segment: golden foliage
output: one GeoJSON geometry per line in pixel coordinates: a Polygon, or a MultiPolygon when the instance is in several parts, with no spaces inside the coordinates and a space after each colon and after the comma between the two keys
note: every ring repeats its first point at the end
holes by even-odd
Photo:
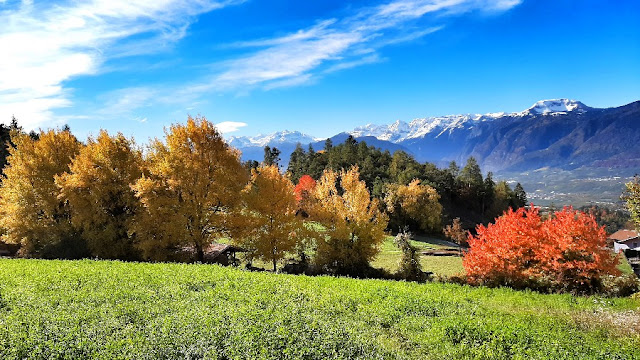
{"type": "Polygon", "coordinates": [[[158,260],[166,260],[166,249],[188,246],[193,247],[196,252],[197,260],[203,260],[203,249],[219,237],[228,236],[230,230],[242,227],[234,221],[240,218],[234,216],[241,200],[240,193],[246,184],[248,175],[240,163],[239,153],[227,144],[212,123],[203,118],[189,118],[186,125],[172,125],[166,134],[164,143],[157,139],[152,142],[146,161],[148,174],[137,181],[133,187],[144,208],[136,218],[134,229],[138,241],[138,245],[145,257],[158,260]]]}
{"type": "Polygon", "coordinates": [[[313,193],[315,200],[311,215],[312,219],[318,221],[326,228],[325,237],[319,240],[316,258],[316,264],[335,271],[356,271],[366,265],[379,253],[379,245],[384,241],[386,228],[388,220],[387,216],[379,210],[378,200],[371,198],[364,181],[359,180],[358,167],[353,167],[349,170],[338,173],[331,170],[325,170],[321,178],[317,183],[313,193]]]}
{"type": "Polygon", "coordinates": [[[391,184],[387,186],[385,197],[385,203],[388,211],[391,215],[394,225],[403,228],[411,222],[416,224],[420,230],[427,231],[439,231],[441,226],[441,221],[442,207],[439,201],[440,197],[436,190],[430,186],[421,184],[419,180],[415,179],[407,185],[391,184]]]}
{"type": "Polygon", "coordinates": [[[452,240],[456,243],[462,247],[466,247],[468,245],[467,241],[469,234],[469,232],[463,229],[460,218],[455,218],[451,225],[447,225],[444,230],[444,233],[446,237],[452,240]]]}
{"type": "Polygon", "coordinates": [[[33,256],[52,256],[48,253],[53,248],[73,236],[73,231],[68,207],[63,200],[59,200],[59,190],[54,180],[56,176],[68,171],[71,160],[80,150],[81,145],[69,131],[50,131],[40,133],[38,141],[25,134],[13,133],[12,138],[15,148],[9,147],[8,166],[3,170],[6,176],[0,188],[0,222],[6,232],[3,237],[4,241],[15,244],[21,244],[23,253],[33,256]]]}
{"type": "Polygon", "coordinates": [[[243,246],[253,251],[254,255],[261,260],[272,262],[274,272],[277,262],[284,258],[287,253],[291,253],[308,234],[302,220],[296,217],[297,203],[293,184],[288,176],[281,174],[276,166],[272,165],[252,170],[251,180],[244,191],[247,206],[245,216],[248,221],[246,231],[238,242],[243,246]]]}
{"type": "Polygon", "coordinates": [[[103,258],[120,259],[135,258],[132,241],[128,231],[132,225],[133,216],[139,206],[139,202],[130,186],[141,177],[142,159],[141,152],[135,148],[134,142],[119,134],[112,138],[104,129],[96,139],[89,139],[88,145],[80,150],[70,166],[70,171],[57,178],[56,183],[61,187],[61,198],[67,199],[71,207],[72,224],[79,229],[86,240],[93,256],[103,258]]]}

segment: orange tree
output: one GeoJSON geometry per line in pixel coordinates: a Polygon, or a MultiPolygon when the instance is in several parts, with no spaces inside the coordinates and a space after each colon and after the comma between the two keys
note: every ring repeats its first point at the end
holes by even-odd
{"type": "Polygon", "coordinates": [[[559,290],[571,290],[586,292],[597,290],[603,275],[620,275],[616,267],[618,260],[606,246],[606,234],[603,228],[598,226],[593,217],[569,208],[557,212],[546,220],[542,219],[537,209],[531,207],[529,210],[522,208],[515,211],[510,209],[497,219],[495,223],[487,226],[478,226],[476,236],[470,235],[468,240],[470,248],[463,261],[469,282],[477,284],[494,285],[503,285],[515,287],[549,288],[559,290]]]}
{"type": "Polygon", "coordinates": [[[295,198],[298,205],[298,209],[305,214],[308,215],[312,200],[313,200],[312,195],[316,185],[316,181],[312,177],[308,175],[304,175],[299,179],[298,184],[294,187],[295,198]]]}

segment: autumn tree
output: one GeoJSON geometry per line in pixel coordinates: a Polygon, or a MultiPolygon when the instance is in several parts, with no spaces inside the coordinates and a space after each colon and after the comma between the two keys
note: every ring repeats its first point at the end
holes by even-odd
{"type": "Polygon", "coordinates": [[[637,229],[640,229],[640,178],[637,174],[633,179],[633,180],[625,184],[625,191],[622,197],[623,200],[625,200],[627,210],[631,213],[631,220],[634,222],[637,229]]]}
{"type": "Polygon", "coordinates": [[[76,257],[86,255],[78,235],[73,229],[68,203],[59,197],[59,189],[55,182],[55,177],[67,172],[72,159],[79,151],[82,146],[69,131],[50,130],[46,132],[40,132],[38,141],[21,132],[14,132],[11,141],[15,145],[8,148],[9,153],[8,164],[4,171],[5,177],[0,188],[0,224],[6,231],[2,239],[8,243],[20,244],[25,255],[37,257],[76,257]]]}
{"type": "Polygon", "coordinates": [[[619,275],[616,265],[618,261],[606,247],[606,234],[603,228],[598,226],[592,217],[568,207],[545,220],[541,218],[537,209],[532,206],[529,210],[522,208],[508,211],[487,227],[480,225],[477,229],[477,236],[469,236],[469,251],[462,262],[470,282],[491,285],[502,285],[518,287],[549,288],[559,290],[569,290],[583,292],[590,292],[598,289],[602,277],[606,275],[619,275]]]}
{"type": "Polygon", "coordinates": [[[453,224],[448,225],[444,228],[444,232],[445,236],[453,241],[460,246],[460,249],[468,246],[467,240],[468,240],[469,233],[467,230],[463,229],[460,218],[455,218],[452,223],[453,224]]]}
{"type": "Polygon", "coordinates": [[[556,283],[556,287],[584,292],[596,289],[600,286],[600,280],[603,275],[619,275],[620,273],[617,267],[619,259],[613,256],[607,245],[607,236],[604,226],[599,226],[593,217],[570,207],[566,207],[561,211],[555,212],[553,217],[545,221],[543,225],[543,234],[546,241],[542,241],[537,251],[542,275],[546,275],[551,282],[556,283]]]}
{"type": "Polygon", "coordinates": [[[139,202],[130,186],[141,177],[142,159],[141,151],[136,148],[134,142],[120,134],[113,137],[103,130],[96,139],[89,138],[87,146],[83,147],[72,162],[68,173],[64,173],[55,180],[61,191],[61,198],[68,200],[72,215],[71,220],[73,225],[80,230],[89,247],[93,256],[112,259],[133,259],[137,258],[130,232],[134,215],[139,207],[139,202]]]}
{"type": "Polygon", "coordinates": [[[385,202],[387,211],[390,215],[390,225],[401,229],[407,226],[412,226],[417,229],[428,232],[440,231],[441,221],[442,207],[439,202],[439,195],[433,187],[421,184],[420,180],[415,179],[407,185],[391,184],[387,186],[385,197],[385,202]]]}
{"type": "Polygon", "coordinates": [[[358,274],[368,267],[370,261],[379,253],[379,246],[384,240],[388,219],[386,215],[380,211],[377,198],[372,200],[364,182],[360,180],[357,166],[348,170],[343,170],[338,173],[330,170],[325,171],[315,187],[314,194],[315,201],[312,213],[312,219],[317,221],[325,227],[324,238],[319,239],[316,254],[316,264],[332,272],[347,274],[358,274]]]}
{"type": "Polygon", "coordinates": [[[261,167],[252,171],[251,179],[244,191],[246,203],[246,213],[247,223],[246,230],[241,239],[236,239],[239,244],[252,251],[257,258],[272,263],[274,273],[278,262],[284,258],[287,254],[293,252],[301,241],[306,237],[308,232],[301,218],[296,217],[297,203],[293,185],[288,176],[281,174],[275,165],[261,167]]]}
{"type": "Polygon", "coordinates": [[[134,228],[139,247],[146,258],[161,260],[167,259],[170,249],[178,247],[192,247],[195,251],[196,260],[203,261],[204,249],[219,237],[229,236],[234,229],[242,228],[242,224],[236,223],[243,218],[236,215],[241,201],[240,193],[247,183],[248,175],[240,163],[238,152],[227,144],[213,124],[202,118],[193,118],[189,117],[185,125],[177,124],[170,127],[166,134],[164,143],[157,139],[152,142],[145,161],[148,174],[137,181],[133,187],[144,208],[136,217],[134,228]]]}
{"type": "Polygon", "coordinates": [[[313,198],[313,192],[316,186],[316,182],[311,176],[307,175],[303,175],[294,189],[295,197],[299,210],[304,216],[308,215],[312,206],[313,198]]]}

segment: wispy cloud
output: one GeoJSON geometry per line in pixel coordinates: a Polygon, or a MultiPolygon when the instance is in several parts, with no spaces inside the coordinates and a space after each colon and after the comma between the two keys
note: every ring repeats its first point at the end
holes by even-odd
{"type": "Polygon", "coordinates": [[[521,0],[396,0],[374,7],[362,8],[353,15],[340,19],[326,19],[308,28],[299,30],[285,36],[234,43],[231,47],[251,49],[258,49],[224,64],[226,70],[216,75],[208,85],[199,85],[199,90],[212,89],[224,90],[257,87],[268,89],[285,86],[299,85],[311,81],[320,74],[332,72],[379,61],[381,58],[377,53],[382,47],[415,40],[442,29],[444,25],[440,23],[426,28],[419,28],[409,32],[402,29],[428,14],[433,14],[436,22],[443,22],[444,17],[476,11],[488,13],[506,11],[519,4],[521,0]]]}
{"type": "Polygon", "coordinates": [[[216,127],[220,132],[224,134],[234,132],[240,129],[241,128],[245,127],[249,124],[243,122],[225,121],[226,122],[222,122],[215,124],[216,127]]]}
{"type": "Polygon", "coordinates": [[[65,88],[65,82],[77,76],[96,74],[107,59],[153,52],[184,37],[189,24],[199,14],[236,3],[243,0],[214,1],[204,0],[187,1],[177,0],[95,0],[83,2],[70,1],[60,4],[24,2],[16,6],[0,2],[0,47],[6,51],[0,58],[0,121],[6,121],[14,114],[26,128],[32,128],[53,120],[53,110],[71,105],[70,97],[71,89],[65,88]]]}

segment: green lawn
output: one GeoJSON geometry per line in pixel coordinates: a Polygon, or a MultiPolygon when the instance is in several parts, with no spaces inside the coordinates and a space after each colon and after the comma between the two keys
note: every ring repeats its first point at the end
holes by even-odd
{"type": "Polygon", "coordinates": [[[103,261],[58,261],[2,259],[0,263],[0,359],[87,359],[314,359],[350,358],[375,359],[640,359],[640,304],[634,299],[611,299],[550,295],[506,289],[489,289],[438,283],[421,284],[391,281],[254,273],[211,265],[130,263],[103,261]]]}
{"type": "MultiPolygon", "coordinates": [[[[456,256],[421,256],[421,263],[424,271],[430,271],[437,275],[452,276],[463,272],[462,259],[456,256]]],[[[381,251],[372,263],[372,266],[385,269],[391,272],[397,271],[401,255],[400,249],[394,244],[392,236],[388,236],[382,246],[381,251]]],[[[421,236],[414,237],[415,240],[410,241],[411,244],[421,250],[435,250],[452,247],[448,243],[439,239],[421,236]]]]}

